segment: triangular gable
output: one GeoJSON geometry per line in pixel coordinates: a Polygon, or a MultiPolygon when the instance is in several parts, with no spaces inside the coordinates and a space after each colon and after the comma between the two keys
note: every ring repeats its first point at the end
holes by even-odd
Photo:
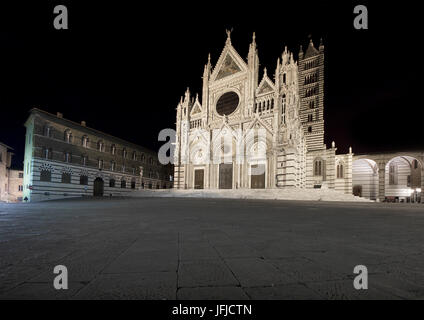
{"type": "Polygon", "coordinates": [[[251,124],[245,132],[244,134],[245,138],[250,129],[254,129],[256,127],[261,126],[265,129],[271,134],[273,134],[273,130],[263,121],[258,117],[256,117],[256,118],[251,124]]]}
{"type": "Polygon", "coordinates": [[[264,76],[261,82],[258,87],[257,91],[257,95],[265,94],[266,93],[272,92],[276,89],[274,89],[274,85],[267,75],[264,75],[264,76]]]}
{"type": "Polygon", "coordinates": [[[232,135],[232,136],[236,141],[237,142],[239,141],[241,137],[238,136],[236,131],[235,131],[225,122],[223,122],[221,126],[218,130],[213,132],[212,141],[212,145],[215,145],[217,139],[222,137],[222,136],[221,132],[224,130],[228,130],[232,135]]]}
{"type": "Polygon", "coordinates": [[[241,71],[240,67],[237,64],[234,60],[228,52],[223,62],[215,79],[215,80],[219,80],[225,77],[232,75],[241,71]]]}
{"type": "Polygon", "coordinates": [[[197,129],[194,129],[193,134],[191,137],[189,147],[191,148],[195,145],[201,143],[205,145],[207,145],[209,142],[209,136],[208,136],[206,131],[199,128],[195,128],[197,129]]]}
{"type": "Polygon", "coordinates": [[[219,80],[237,73],[247,71],[247,65],[232,46],[232,45],[227,43],[227,44],[223,50],[219,59],[212,73],[211,77],[211,81],[219,80]]]}
{"type": "Polygon", "coordinates": [[[202,109],[199,102],[197,100],[195,104],[196,105],[194,105],[190,114],[192,116],[198,114],[200,114],[202,111],[202,109]]]}

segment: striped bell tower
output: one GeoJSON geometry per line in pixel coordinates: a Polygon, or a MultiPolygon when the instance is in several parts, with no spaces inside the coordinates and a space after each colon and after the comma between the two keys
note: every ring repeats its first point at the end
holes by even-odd
{"type": "Polygon", "coordinates": [[[299,54],[299,90],[301,103],[300,110],[300,115],[306,139],[307,150],[312,151],[325,149],[324,140],[324,47],[322,39],[318,49],[315,48],[311,38],[305,54],[301,46],[299,54]]]}

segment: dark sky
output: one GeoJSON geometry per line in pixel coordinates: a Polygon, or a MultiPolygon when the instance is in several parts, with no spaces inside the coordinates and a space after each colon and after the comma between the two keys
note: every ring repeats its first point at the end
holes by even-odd
{"type": "Polygon", "coordinates": [[[335,140],[340,152],[346,152],[351,145],[355,153],[412,149],[424,149],[422,88],[423,62],[422,7],[416,2],[393,5],[370,4],[365,1],[338,1],[343,3],[295,1],[274,1],[263,2],[263,9],[247,2],[211,2],[208,6],[190,3],[157,1],[149,7],[141,2],[117,1],[110,3],[99,1],[82,2],[54,1],[41,4],[20,2],[13,6],[0,5],[0,106],[1,114],[0,141],[13,147],[16,153],[14,166],[22,164],[25,132],[23,125],[30,108],[37,107],[53,113],[62,112],[66,118],[76,121],[85,120],[89,126],[153,149],[158,149],[157,135],[162,128],[174,127],[176,105],[188,85],[194,92],[201,92],[201,76],[210,51],[214,65],[225,43],[227,29],[233,28],[232,43],[242,57],[246,58],[253,31],[256,32],[261,70],[265,66],[273,76],[277,57],[282,53],[285,45],[297,55],[300,45],[307,46],[309,34],[317,45],[322,36],[326,47],[325,121],[327,145],[335,140]],[[66,4],[69,11],[69,30],[58,31],[53,28],[53,7],[58,4],[66,4]],[[354,30],[353,25],[353,7],[358,4],[367,4],[369,12],[369,30],[354,30]]]}

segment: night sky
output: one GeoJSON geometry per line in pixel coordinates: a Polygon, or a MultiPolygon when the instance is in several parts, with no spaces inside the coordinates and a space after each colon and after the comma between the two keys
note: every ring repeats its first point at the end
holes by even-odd
{"type": "Polygon", "coordinates": [[[53,113],[62,112],[65,118],[79,122],[84,119],[88,126],[155,150],[160,146],[156,136],[161,129],[175,127],[175,107],[189,85],[192,93],[201,93],[203,67],[210,51],[214,66],[226,41],[225,30],[233,28],[232,44],[243,58],[247,58],[248,47],[255,30],[262,75],[263,67],[267,67],[269,75],[273,76],[277,60],[286,46],[297,55],[301,43],[306,50],[310,35],[317,46],[322,36],[326,49],[325,117],[326,141],[328,147],[334,139],[339,152],[347,152],[349,145],[357,153],[414,149],[424,149],[422,87],[424,66],[423,62],[422,9],[418,3],[392,5],[370,4],[364,1],[345,2],[337,4],[328,2],[280,1],[263,1],[253,5],[246,1],[235,3],[214,1],[207,5],[159,1],[148,7],[146,3],[118,1],[112,3],[79,1],[79,3],[58,0],[41,4],[20,2],[13,6],[0,5],[0,141],[9,145],[15,149],[14,167],[22,166],[25,130],[23,125],[31,108],[36,107],[53,113]],[[353,25],[353,7],[358,4],[367,4],[369,12],[369,30],[354,30],[353,25]],[[69,11],[69,30],[54,30],[53,25],[53,7],[59,4],[66,4],[69,11]],[[257,8],[259,3],[265,7],[257,8]]]}

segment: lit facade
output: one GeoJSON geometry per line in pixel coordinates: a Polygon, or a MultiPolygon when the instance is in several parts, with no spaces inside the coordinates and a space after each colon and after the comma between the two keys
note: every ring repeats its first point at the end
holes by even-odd
{"type": "Polygon", "coordinates": [[[37,201],[69,197],[90,196],[125,196],[132,191],[140,189],[153,189],[172,188],[171,177],[173,167],[161,165],[158,161],[156,153],[147,149],[88,127],[85,122],[77,123],[63,118],[63,114],[54,115],[38,109],[32,109],[29,117],[25,124],[26,130],[24,169],[23,197],[24,201],[37,201]]]}

